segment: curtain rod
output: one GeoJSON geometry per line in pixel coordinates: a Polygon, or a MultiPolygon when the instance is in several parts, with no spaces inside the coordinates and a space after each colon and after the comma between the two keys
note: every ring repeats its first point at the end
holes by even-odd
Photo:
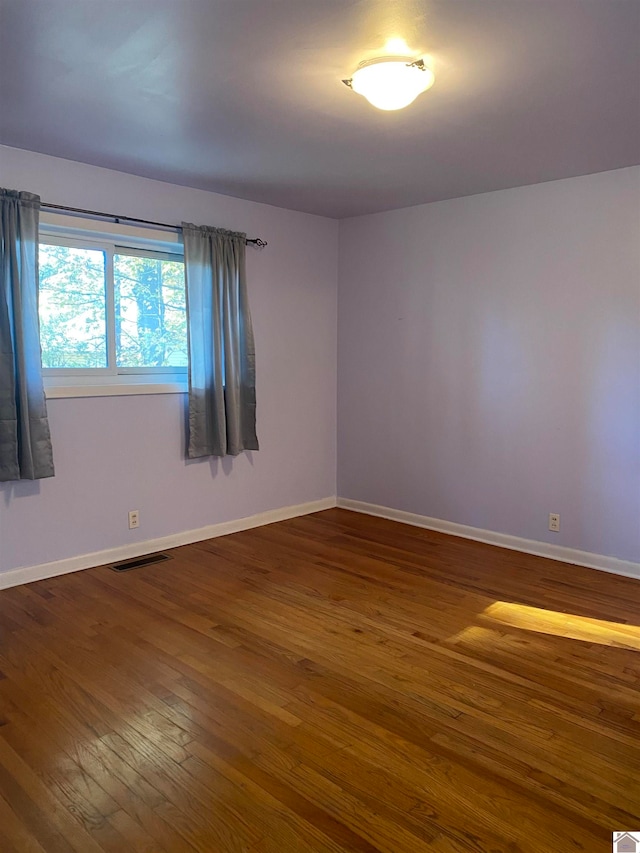
{"type": "MultiPolygon", "coordinates": [[[[120,215],[110,214],[97,211],[47,203],[41,203],[41,208],[68,212],[76,214],[85,214],[90,216],[113,220],[115,223],[126,222],[158,227],[178,231],[183,229],[178,225],[159,222],[143,219],[120,215]]],[[[251,239],[246,239],[244,243],[254,245],[258,248],[263,248],[267,246],[267,242],[258,237],[251,239]]]]}

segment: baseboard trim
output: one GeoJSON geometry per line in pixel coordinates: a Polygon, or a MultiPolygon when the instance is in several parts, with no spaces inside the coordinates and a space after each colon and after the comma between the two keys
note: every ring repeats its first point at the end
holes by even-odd
{"type": "Polygon", "coordinates": [[[640,579],[640,563],[629,561],[495,532],[360,501],[343,498],[328,497],[317,501],[279,508],[250,516],[127,545],[33,566],[14,569],[0,574],[0,590],[11,587],[140,556],[285,520],[336,507],[432,530],[521,552],[633,578],[640,579]]]}
{"type": "Polygon", "coordinates": [[[336,497],[328,497],[323,499],[302,504],[288,506],[238,519],[211,525],[166,536],[33,566],[13,569],[0,574],[0,589],[7,588],[81,570],[137,557],[156,552],[265,525],[336,507],[336,497]]]}
{"type": "Polygon", "coordinates": [[[640,579],[640,563],[622,560],[604,555],[600,555],[538,541],[531,540],[407,512],[369,503],[339,497],[336,504],[339,508],[387,519],[513,550],[628,577],[640,579]]]}

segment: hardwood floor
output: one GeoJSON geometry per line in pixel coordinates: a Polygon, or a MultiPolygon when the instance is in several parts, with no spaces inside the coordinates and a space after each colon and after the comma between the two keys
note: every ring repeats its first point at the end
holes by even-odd
{"type": "Polygon", "coordinates": [[[640,582],[536,558],[341,510],[329,511],[173,550],[174,560],[121,574],[100,567],[0,592],[0,852],[186,851],[266,853],[406,853],[610,851],[612,830],[640,830],[640,582]]]}

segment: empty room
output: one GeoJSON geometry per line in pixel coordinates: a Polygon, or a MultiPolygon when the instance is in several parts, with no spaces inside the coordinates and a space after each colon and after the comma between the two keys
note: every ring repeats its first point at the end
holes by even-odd
{"type": "Polygon", "coordinates": [[[640,0],[0,0],[0,853],[640,853],[640,0]]]}

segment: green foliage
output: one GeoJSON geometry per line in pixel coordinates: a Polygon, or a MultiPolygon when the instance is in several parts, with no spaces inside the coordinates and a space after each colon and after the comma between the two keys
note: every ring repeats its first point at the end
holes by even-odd
{"type": "MultiPolygon", "coordinates": [[[[102,250],[40,244],[40,321],[43,368],[107,368],[106,255],[102,250]]],[[[183,262],[115,253],[113,267],[116,361],[117,367],[179,367],[187,365],[187,341],[184,276],[183,262]]]]}
{"type": "Polygon", "coordinates": [[[40,273],[40,331],[43,368],[90,368],[107,367],[105,290],[105,257],[102,251],[41,244],[39,257],[40,273]]]}
{"type": "Polygon", "coordinates": [[[184,267],[182,262],[116,254],[114,258],[114,277],[116,308],[116,342],[117,362],[120,367],[156,366],[187,366],[184,267]]]}

